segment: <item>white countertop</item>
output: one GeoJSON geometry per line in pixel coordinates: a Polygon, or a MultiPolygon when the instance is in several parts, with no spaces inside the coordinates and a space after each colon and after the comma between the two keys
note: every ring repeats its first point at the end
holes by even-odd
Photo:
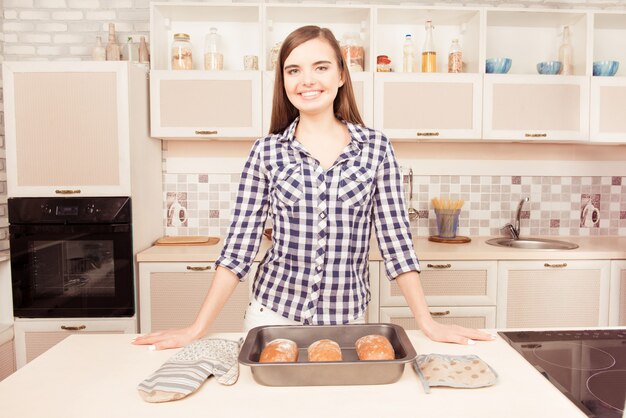
{"type": "MultiPolygon", "coordinates": [[[[618,259],[626,259],[626,237],[603,236],[599,237],[588,237],[572,236],[570,237],[545,237],[573,242],[579,245],[578,249],[557,251],[549,250],[534,250],[516,249],[492,246],[485,243],[490,237],[472,237],[472,242],[465,244],[445,244],[428,241],[427,237],[419,237],[414,239],[414,246],[419,260],[535,260],[618,259]]],[[[223,244],[223,240],[213,246],[154,246],[141,252],[137,256],[137,261],[142,262],[213,262],[219,257],[223,244]]],[[[263,238],[256,260],[260,261],[271,244],[268,239],[263,238]]],[[[370,254],[370,260],[375,261],[383,260],[373,239],[370,254]]]]}
{"type": "MultiPolygon", "coordinates": [[[[175,351],[150,351],[144,346],[130,345],[133,335],[72,335],[0,383],[0,409],[2,416],[26,418],[54,417],[65,418],[101,417],[105,418],[218,417],[292,418],[297,417],[416,417],[441,418],[538,417],[581,418],[586,416],[519,355],[503,339],[466,346],[431,342],[418,331],[406,331],[418,353],[476,354],[493,367],[499,375],[499,381],[492,387],[473,389],[432,388],[431,394],[425,394],[418,378],[411,366],[407,365],[399,381],[389,385],[316,387],[268,387],[255,383],[249,367],[241,365],[239,381],[233,386],[221,386],[212,377],[193,396],[177,401],[160,404],[143,402],[136,390],[137,384],[161,366],[175,351]]],[[[241,334],[219,334],[236,340],[241,334]]]]}

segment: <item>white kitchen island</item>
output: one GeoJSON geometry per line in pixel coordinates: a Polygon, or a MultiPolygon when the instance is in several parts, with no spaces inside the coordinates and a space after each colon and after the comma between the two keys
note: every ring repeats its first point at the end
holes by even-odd
{"type": "MultiPolygon", "coordinates": [[[[151,351],[145,346],[134,346],[130,342],[134,335],[72,335],[0,383],[0,416],[8,418],[101,418],[220,417],[290,418],[301,417],[377,417],[479,418],[494,417],[585,417],[583,413],[554,387],[501,338],[491,342],[480,342],[473,346],[463,346],[431,342],[419,331],[407,331],[417,353],[477,354],[499,373],[499,382],[491,387],[475,389],[432,388],[431,394],[426,394],[413,368],[408,363],[400,380],[388,385],[315,387],[266,387],[255,382],[249,367],[241,365],[239,380],[234,386],[221,386],[212,377],[194,394],[182,400],[159,404],[144,403],[136,390],[137,384],[149,375],[174,354],[175,350],[151,351]]],[[[241,334],[218,334],[236,340],[241,334]]]]}

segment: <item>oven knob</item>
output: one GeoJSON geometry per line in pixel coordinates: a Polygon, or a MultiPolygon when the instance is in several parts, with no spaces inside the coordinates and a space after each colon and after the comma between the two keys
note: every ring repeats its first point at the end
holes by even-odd
{"type": "Polygon", "coordinates": [[[94,208],[92,207],[87,207],[86,212],[89,214],[93,214],[94,212],[94,208]]]}
{"type": "Polygon", "coordinates": [[[42,207],[42,213],[45,214],[52,214],[52,210],[49,206],[45,205],[43,206],[42,207]]]}

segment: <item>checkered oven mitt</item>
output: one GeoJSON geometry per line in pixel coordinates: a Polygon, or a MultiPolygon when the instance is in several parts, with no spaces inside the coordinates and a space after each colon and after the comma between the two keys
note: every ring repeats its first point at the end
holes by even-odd
{"type": "Polygon", "coordinates": [[[232,385],[237,381],[239,373],[238,354],[243,340],[235,341],[220,339],[201,339],[186,346],[171,358],[149,377],[138,385],[139,394],[146,402],[166,402],[181,399],[196,391],[209,376],[214,375],[219,383],[226,385],[232,385]]]}

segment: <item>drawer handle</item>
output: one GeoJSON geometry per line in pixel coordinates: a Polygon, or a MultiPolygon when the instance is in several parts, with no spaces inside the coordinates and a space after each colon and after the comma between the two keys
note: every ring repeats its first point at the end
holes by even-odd
{"type": "Polygon", "coordinates": [[[428,269],[429,268],[440,269],[447,269],[452,267],[451,264],[427,264],[428,269]]]}
{"type": "Polygon", "coordinates": [[[81,190],[79,189],[73,189],[75,190],[67,189],[56,189],[55,192],[57,194],[77,194],[81,193],[81,190]]]}
{"type": "Polygon", "coordinates": [[[195,134],[200,135],[213,135],[218,134],[218,131],[201,130],[197,130],[196,129],[195,134]]]}
{"type": "Polygon", "coordinates": [[[544,267],[549,268],[563,268],[567,267],[567,263],[555,264],[544,263],[544,267]]]}
{"type": "Polygon", "coordinates": [[[417,132],[416,135],[419,136],[439,136],[439,132],[417,132]]]}
{"type": "Polygon", "coordinates": [[[526,132],[525,137],[530,137],[534,138],[539,137],[547,137],[547,134],[545,133],[538,133],[530,134],[532,133],[527,133],[526,132]]]}
{"type": "Polygon", "coordinates": [[[187,270],[194,271],[204,271],[211,270],[212,267],[210,266],[186,266],[187,270]]]}
{"type": "Polygon", "coordinates": [[[86,327],[85,325],[75,326],[67,326],[63,325],[60,327],[62,330],[71,331],[78,331],[86,329],[86,327]]]}
{"type": "Polygon", "coordinates": [[[441,317],[442,316],[446,316],[450,314],[450,311],[448,310],[441,312],[430,312],[430,315],[433,316],[441,317]]]}

